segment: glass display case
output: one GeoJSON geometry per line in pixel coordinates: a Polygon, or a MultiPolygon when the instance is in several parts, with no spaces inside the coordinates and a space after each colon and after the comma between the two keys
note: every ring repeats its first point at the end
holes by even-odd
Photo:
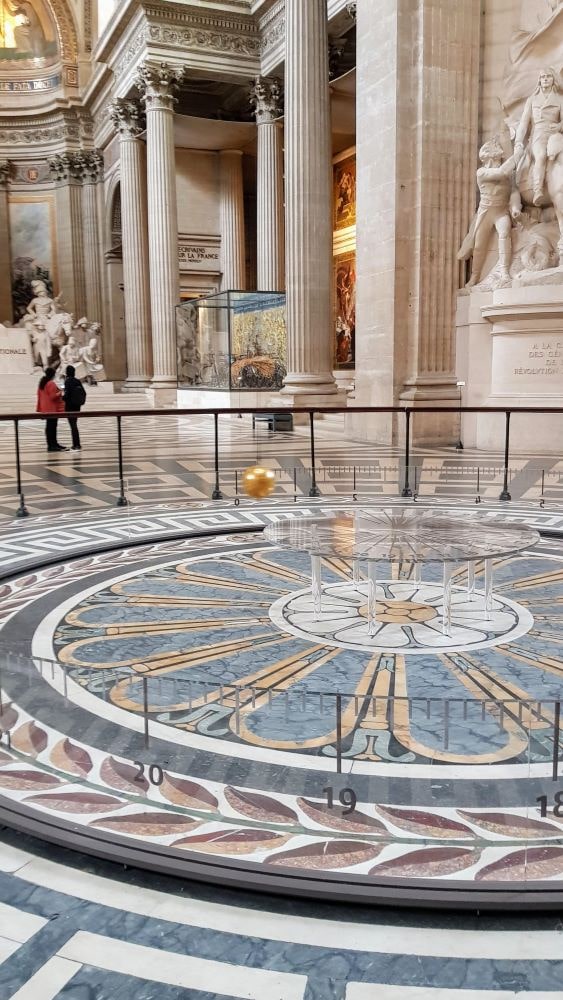
{"type": "Polygon", "coordinates": [[[285,293],[228,291],[184,302],[177,309],[177,339],[178,389],[246,390],[280,390],[287,372],[286,351],[286,324],[285,293]]]}

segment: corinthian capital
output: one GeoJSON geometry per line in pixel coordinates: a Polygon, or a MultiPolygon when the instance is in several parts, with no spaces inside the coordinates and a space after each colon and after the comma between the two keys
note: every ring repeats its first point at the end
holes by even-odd
{"type": "Polygon", "coordinates": [[[135,138],[145,130],[146,126],[146,120],[144,110],[141,101],[132,99],[117,99],[108,106],[108,116],[116,129],[123,138],[135,138]]]}
{"type": "Polygon", "coordinates": [[[82,152],[70,152],[53,157],[48,160],[48,166],[52,179],[61,182],[67,182],[71,180],[83,181],[83,170],[81,156],[82,152]]]}
{"type": "Polygon", "coordinates": [[[104,166],[103,156],[99,150],[84,150],[78,156],[81,167],[81,174],[83,182],[95,184],[103,180],[104,166]]]}
{"type": "Polygon", "coordinates": [[[11,178],[13,174],[13,166],[9,160],[0,160],[0,187],[6,186],[11,178]]]}
{"type": "Polygon", "coordinates": [[[135,83],[141,94],[147,110],[157,109],[166,110],[172,110],[176,101],[175,93],[183,77],[183,70],[167,63],[155,63],[145,62],[136,72],[135,83]]]}
{"type": "Polygon", "coordinates": [[[274,121],[283,114],[283,108],[282,89],[280,79],[259,77],[255,78],[250,90],[250,103],[253,107],[257,123],[262,124],[274,121]]]}

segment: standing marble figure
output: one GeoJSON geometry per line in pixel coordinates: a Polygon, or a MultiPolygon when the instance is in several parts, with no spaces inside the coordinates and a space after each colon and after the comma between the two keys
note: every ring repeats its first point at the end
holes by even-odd
{"type": "Polygon", "coordinates": [[[514,152],[517,165],[517,172],[519,176],[526,166],[531,162],[533,185],[533,202],[537,207],[543,203],[547,163],[550,152],[549,144],[551,137],[563,131],[563,95],[552,69],[546,69],[540,73],[536,91],[527,101],[516,135],[514,152]],[[530,133],[530,138],[527,151],[525,151],[525,143],[530,133]]]}
{"type": "Polygon", "coordinates": [[[511,231],[512,225],[510,206],[513,187],[514,155],[503,162],[504,152],[498,138],[493,138],[483,145],[479,154],[482,165],[477,172],[477,182],[480,194],[479,207],[466,238],[458,254],[458,260],[466,260],[473,255],[471,278],[465,287],[470,288],[480,282],[482,270],[488,250],[491,234],[496,229],[499,241],[499,283],[508,282],[512,255],[511,231]]]}

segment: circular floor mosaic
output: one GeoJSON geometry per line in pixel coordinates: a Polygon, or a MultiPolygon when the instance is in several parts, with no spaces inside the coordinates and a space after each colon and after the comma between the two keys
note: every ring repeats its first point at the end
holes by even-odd
{"type": "Polygon", "coordinates": [[[439,569],[426,571],[423,584],[410,579],[410,567],[378,566],[380,631],[372,648],[362,643],[366,597],[349,583],[348,567],[333,559],[323,562],[325,619],[315,623],[304,600],[309,580],[308,557],[275,548],[256,533],[215,536],[113,551],[48,567],[5,583],[0,617],[2,650],[20,654],[2,657],[0,720],[0,813],[5,822],[24,823],[20,816],[34,814],[80,838],[80,849],[127,851],[130,844],[142,845],[160,865],[179,858],[193,876],[200,858],[227,865],[220,878],[243,878],[242,870],[282,878],[288,871],[321,881],[303,891],[337,893],[346,887],[423,880],[460,884],[547,882],[555,888],[563,874],[563,819],[554,809],[553,759],[556,703],[561,695],[561,622],[563,603],[563,548],[557,540],[542,545],[533,553],[496,561],[494,604],[490,622],[482,616],[483,567],[477,566],[477,601],[466,601],[464,568],[454,580],[454,628],[447,647],[440,626],[439,569]]]}
{"type": "Polygon", "coordinates": [[[364,615],[365,595],[353,592],[346,565],[326,560],[323,569],[326,588],[322,621],[315,621],[304,584],[308,582],[309,566],[307,556],[278,549],[258,539],[251,543],[232,538],[222,551],[209,550],[137,570],[76,594],[42,623],[33,652],[60,661],[71,698],[97,711],[94,698],[122,711],[121,723],[128,726],[143,717],[172,731],[169,738],[201,737],[198,746],[224,740],[270,759],[273,751],[309,757],[335,756],[335,695],[343,696],[343,755],[347,760],[477,765],[508,761],[525,765],[549,760],[549,746],[516,721],[519,703],[559,698],[560,678],[553,659],[559,654],[559,620],[555,612],[563,581],[550,556],[519,556],[504,560],[495,567],[496,589],[491,620],[486,622],[480,594],[470,603],[461,586],[455,590],[452,636],[444,636],[441,627],[439,569],[434,570],[436,580],[418,584],[398,579],[380,587],[380,614],[394,620],[381,621],[374,641],[369,636],[364,615]],[[501,720],[496,703],[513,700],[501,720]],[[417,612],[424,621],[409,620],[417,612]]]}

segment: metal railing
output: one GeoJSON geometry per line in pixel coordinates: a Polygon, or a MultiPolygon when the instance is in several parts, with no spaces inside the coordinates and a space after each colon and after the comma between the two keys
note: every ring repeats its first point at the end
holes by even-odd
{"type": "MultiPolygon", "coordinates": [[[[309,476],[308,489],[304,491],[311,499],[321,496],[315,428],[315,417],[338,414],[353,416],[357,414],[392,414],[404,421],[403,434],[404,444],[400,461],[400,481],[398,485],[398,496],[417,499],[419,484],[416,464],[412,464],[412,438],[413,422],[416,415],[443,413],[461,417],[463,414],[478,413],[504,416],[504,458],[499,470],[502,477],[502,487],[498,500],[509,502],[512,498],[510,490],[511,420],[514,415],[563,415],[563,408],[522,407],[518,408],[488,407],[456,407],[383,407],[293,408],[283,412],[306,418],[309,426],[309,476]]],[[[168,418],[213,416],[213,484],[210,499],[223,500],[220,436],[220,418],[241,415],[254,416],[273,412],[274,406],[256,408],[204,409],[182,409],[89,411],[74,415],[82,420],[103,419],[116,421],[116,464],[118,492],[115,502],[118,507],[128,506],[124,453],[123,424],[124,419],[144,417],[163,419],[168,418]]],[[[20,518],[29,516],[23,486],[20,426],[23,421],[45,420],[49,415],[30,413],[0,414],[0,423],[12,423],[14,431],[14,454],[18,505],[14,515],[20,518]]],[[[356,495],[358,467],[353,465],[351,496],[356,495]]],[[[476,497],[480,496],[481,467],[477,464],[474,468],[477,481],[476,497]]],[[[546,471],[542,469],[542,486],[541,497],[545,498],[546,471]]],[[[238,479],[235,483],[235,498],[238,493],[238,479]]],[[[563,432],[561,438],[563,453],[563,432]]]]}

